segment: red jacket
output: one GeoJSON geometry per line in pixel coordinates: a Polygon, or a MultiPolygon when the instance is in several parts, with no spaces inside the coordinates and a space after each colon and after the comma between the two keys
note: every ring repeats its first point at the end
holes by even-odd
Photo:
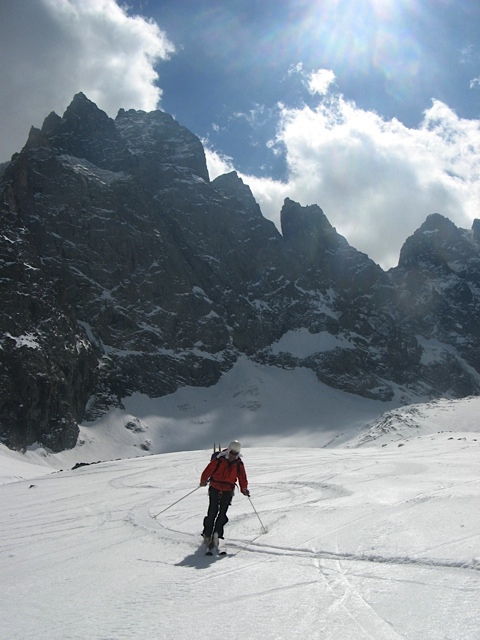
{"type": "Polygon", "coordinates": [[[225,455],[226,450],[218,454],[218,456],[213,458],[202,473],[200,482],[204,483],[210,480],[210,486],[221,491],[233,491],[237,478],[241,491],[248,489],[248,482],[243,462],[239,456],[231,463],[225,455]]]}

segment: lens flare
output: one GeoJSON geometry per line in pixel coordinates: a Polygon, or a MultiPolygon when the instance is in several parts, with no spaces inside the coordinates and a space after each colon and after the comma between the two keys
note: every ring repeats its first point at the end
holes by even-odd
{"type": "Polygon", "coordinates": [[[305,68],[313,69],[324,68],[332,69],[336,76],[359,83],[362,78],[377,76],[377,83],[383,83],[383,90],[404,100],[418,81],[422,52],[414,27],[423,21],[419,0],[325,0],[314,2],[303,0],[289,2],[287,19],[273,21],[268,31],[264,33],[255,50],[255,56],[260,52],[263,60],[277,66],[283,62],[288,68],[294,60],[301,61],[305,68]]]}

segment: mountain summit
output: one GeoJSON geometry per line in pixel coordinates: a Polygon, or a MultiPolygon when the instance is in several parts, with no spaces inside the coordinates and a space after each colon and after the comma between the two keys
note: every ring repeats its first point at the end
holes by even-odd
{"type": "Polygon", "coordinates": [[[76,445],[79,421],[92,419],[137,390],[154,398],[170,393],[182,385],[212,386],[242,353],[261,363],[285,368],[306,367],[313,370],[320,381],[351,393],[378,400],[397,399],[399,403],[442,396],[462,397],[480,392],[480,257],[479,220],[471,231],[459,229],[440,214],[433,214],[403,246],[398,267],[386,272],[335,231],[318,205],[303,206],[286,198],[281,214],[282,234],[263,216],[250,190],[234,171],[210,182],[201,141],[166,113],[121,110],[113,121],[83,94],[77,94],[62,117],[50,113],[41,129],[32,128],[24,149],[4,168],[0,180],[0,258],[2,263],[0,326],[0,439],[10,447],[24,447],[38,441],[56,451],[76,445]],[[299,354],[282,347],[288,334],[308,331],[310,350],[299,354]]]}

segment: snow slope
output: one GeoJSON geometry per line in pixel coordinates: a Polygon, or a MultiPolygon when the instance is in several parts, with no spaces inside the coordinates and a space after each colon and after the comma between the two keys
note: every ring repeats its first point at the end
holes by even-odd
{"type": "Polygon", "coordinates": [[[197,488],[199,476],[211,453],[207,450],[178,452],[102,463],[0,485],[0,564],[1,568],[0,637],[10,640],[193,640],[284,639],[321,640],[478,640],[480,625],[480,437],[476,425],[480,398],[442,402],[410,407],[410,420],[391,418],[388,432],[360,447],[312,448],[245,447],[243,454],[250,482],[252,502],[268,532],[264,533],[248,498],[236,495],[226,530],[227,557],[207,558],[199,545],[201,525],[207,502],[206,488],[197,488]],[[437,424],[443,428],[437,433],[429,426],[437,424]]]}
{"type": "Polygon", "coordinates": [[[240,439],[245,446],[306,446],[325,447],[347,440],[387,410],[397,407],[401,402],[382,403],[339,391],[320,383],[311,370],[302,368],[289,370],[261,365],[242,356],[229,372],[223,375],[217,385],[207,388],[184,387],[172,394],[154,400],[138,393],[124,400],[124,410],[114,409],[95,422],[82,425],[77,446],[72,450],[55,455],[40,446],[32,447],[19,458],[45,467],[45,473],[55,469],[67,469],[79,462],[92,462],[178,451],[206,449],[217,443],[225,445],[234,438],[240,439]]]}

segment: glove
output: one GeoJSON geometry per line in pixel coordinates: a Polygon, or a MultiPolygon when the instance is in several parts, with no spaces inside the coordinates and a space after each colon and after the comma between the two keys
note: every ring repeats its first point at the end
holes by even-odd
{"type": "Polygon", "coordinates": [[[207,481],[203,481],[205,482],[200,482],[199,486],[202,487],[208,486],[207,485],[207,481]]]}
{"type": "Polygon", "coordinates": [[[244,496],[250,497],[250,493],[248,489],[243,489],[245,490],[242,490],[243,495],[246,495],[244,496]]]}

